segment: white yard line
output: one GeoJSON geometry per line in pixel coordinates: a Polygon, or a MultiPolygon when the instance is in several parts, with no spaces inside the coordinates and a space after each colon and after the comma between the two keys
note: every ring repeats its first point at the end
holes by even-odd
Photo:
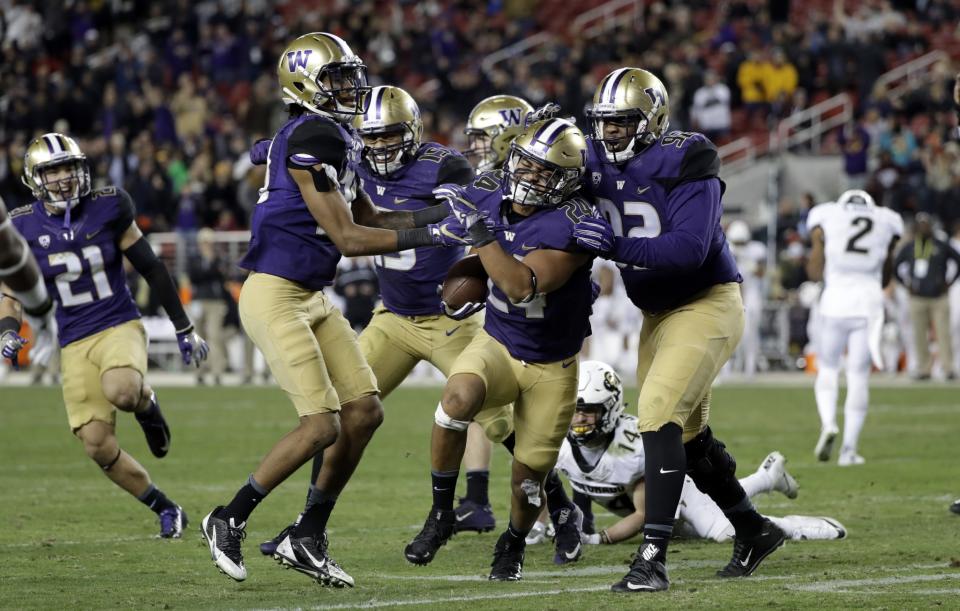
{"type": "MultiPolygon", "coordinates": [[[[907,583],[929,582],[953,579],[960,579],[960,572],[953,573],[941,573],[929,575],[906,575],[876,578],[822,581],[814,584],[788,585],[788,589],[806,592],[836,593],[877,594],[889,594],[889,592],[873,592],[863,589],[878,586],[901,585],[907,583]]],[[[912,591],[904,593],[912,594],[912,591]]]]}

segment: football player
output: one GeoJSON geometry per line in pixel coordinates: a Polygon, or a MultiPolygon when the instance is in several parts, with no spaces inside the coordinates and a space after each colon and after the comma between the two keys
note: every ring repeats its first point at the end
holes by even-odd
{"type": "MultiPolygon", "coordinates": [[[[502,168],[513,140],[522,133],[525,117],[535,111],[530,104],[521,98],[509,95],[495,95],[484,99],[471,110],[464,129],[468,140],[468,148],[464,153],[478,173],[502,168]]],[[[489,477],[492,454],[492,443],[479,422],[472,422],[468,428],[463,464],[466,473],[467,495],[460,499],[456,508],[456,532],[471,531],[484,532],[495,528],[496,520],[489,502],[489,477]]]]}
{"type": "Polygon", "coordinates": [[[532,123],[511,145],[505,171],[484,172],[469,187],[444,186],[435,192],[446,199],[467,232],[491,281],[484,327],[455,361],[435,416],[431,449],[433,504],[422,529],[403,551],[409,562],[427,565],[455,531],[453,500],[469,422],[483,409],[513,403],[513,423],[516,436],[513,465],[510,524],[496,542],[490,580],[513,581],[521,579],[526,537],[541,510],[542,483],[553,466],[576,403],[577,355],[588,332],[591,295],[590,255],[577,251],[572,229],[580,219],[593,213],[588,203],[574,195],[583,170],[586,144],[582,132],[569,121],[553,118],[532,123]]]}
{"type": "MultiPolygon", "coordinates": [[[[580,492],[622,519],[609,528],[583,538],[586,544],[615,543],[631,538],[642,531],[644,522],[645,476],[645,457],[635,416],[624,414],[623,389],[619,377],[609,365],[598,361],[585,361],[580,364],[579,387],[576,412],[558,458],[557,468],[567,476],[574,490],[580,492]]],[[[713,501],[698,489],[690,478],[686,476],[678,509],[677,534],[720,541],[729,540],[735,534],[732,525],[713,501]]],[[[749,497],[776,490],[791,498],[797,498],[797,481],[784,469],[785,459],[779,452],[771,452],[755,472],[739,481],[749,497]]],[[[837,539],[845,537],[846,530],[834,519],[803,516],[788,516],[781,518],[769,517],[794,539],[837,539]]]]}
{"type": "Polygon", "coordinates": [[[817,328],[817,376],[815,384],[815,397],[822,427],[814,452],[819,461],[829,461],[838,432],[836,415],[841,359],[846,352],[847,391],[844,408],[844,431],[838,466],[861,465],[865,460],[857,452],[858,439],[866,417],[869,399],[869,377],[872,364],[882,369],[881,338],[884,320],[883,289],[892,279],[896,244],[903,231],[903,221],[897,212],[876,205],[872,197],[863,190],[851,190],[843,193],[837,201],[820,204],[811,209],[807,219],[812,245],[806,271],[812,281],[824,280],[824,288],[819,301],[819,324],[817,328]]]}
{"type": "Polygon", "coordinates": [[[763,243],[753,240],[749,226],[744,220],[735,220],[727,227],[726,234],[732,252],[743,279],[741,290],[745,311],[745,326],[742,339],[731,359],[731,365],[736,365],[736,370],[752,377],[757,372],[758,358],[761,354],[760,331],[762,319],[765,289],[764,280],[766,261],[766,248],[763,243]]]}
{"type": "MultiPolygon", "coordinates": [[[[385,399],[410,373],[420,361],[428,361],[446,375],[456,358],[480,328],[479,318],[452,319],[441,314],[437,290],[449,268],[464,255],[464,247],[443,249],[423,247],[375,257],[375,267],[381,289],[382,305],[375,309],[372,319],[359,338],[361,352],[377,380],[381,399],[385,399]]],[[[391,86],[378,86],[371,89],[369,106],[353,122],[364,144],[360,163],[356,168],[361,187],[379,209],[423,214],[437,203],[432,191],[441,184],[468,184],[474,177],[473,168],[459,152],[436,143],[422,141],[423,125],[416,101],[403,89],[391,86]]],[[[478,416],[490,438],[500,443],[513,431],[508,412],[490,410],[478,416]],[[492,421],[482,420],[485,414],[496,416],[492,421]]],[[[262,553],[272,555],[286,533],[282,533],[260,547],[262,553]]],[[[312,485],[307,504],[308,510],[316,493],[312,485]]],[[[321,461],[323,456],[318,454],[314,461],[321,461]]]]}
{"type": "MultiPolygon", "coordinates": [[[[39,266],[29,247],[13,225],[2,199],[0,199],[0,291],[6,290],[12,298],[6,306],[10,318],[15,318],[18,322],[22,315],[21,310],[25,309],[34,333],[34,341],[30,357],[35,364],[46,365],[55,350],[56,334],[54,305],[47,292],[39,266]]],[[[27,341],[18,335],[20,327],[19,321],[16,328],[0,328],[0,336],[8,333],[9,351],[14,354],[13,342],[18,342],[17,353],[27,341]]]]}
{"type": "Polygon", "coordinates": [[[627,575],[612,588],[619,592],[665,591],[669,586],[665,555],[686,473],[724,512],[736,530],[733,558],[717,575],[724,577],[747,576],[785,540],[783,531],[756,511],[735,475],[736,462],[708,425],[711,384],[739,342],[744,323],[739,274],[720,225],[723,184],[718,177],[719,161],[715,146],[701,133],[668,131],[668,93],[658,78],[643,69],[626,67],[615,70],[602,80],[586,113],[593,124],[584,189],[605,218],[584,217],[574,232],[580,247],[619,264],[628,296],[645,314],[638,349],[639,428],[647,456],[644,539],[627,575]]]}
{"type": "Polygon", "coordinates": [[[146,335],[136,306],[127,287],[122,261],[124,256],[146,280],[173,323],[184,364],[198,364],[207,357],[207,344],[198,336],[181,303],[172,277],[142,234],[134,219],[135,206],[127,192],[115,187],[92,190],[88,160],[72,137],[50,132],[32,140],[25,153],[23,181],[30,189],[37,201],[11,212],[11,220],[36,257],[49,293],[58,305],[56,315],[60,346],[64,401],[71,430],[83,443],[87,455],[100,467],[109,479],[159,514],[162,538],[179,538],[188,519],[184,511],[153,484],[147,472],[131,455],[120,448],[115,432],[116,410],[133,412],[144,432],[151,452],[160,459],[168,453],[171,435],[152,388],[143,380],[147,369],[146,335]]]}
{"type": "Polygon", "coordinates": [[[249,515],[271,490],[319,452],[325,454],[311,494],[311,507],[276,547],[275,559],[315,579],[322,585],[353,586],[354,580],[329,557],[326,524],[337,500],[383,416],[376,380],[361,353],[354,331],[321,290],[332,283],[340,256],[392,253],[428,245],[464,245],[464,240],[430,221],[443,219],[448,212],[443,205],[416,211],[380,212],[358,187],[354,171],[364,144],[349,125],[370,103],[365,66],[342,39],[332,34],[317,32],[296,38],[280,56],[277,68],[282,98],[289,111],[289,118],[267,145],[267,173],[251,221],[252,239],[240,266],[251,271],[242,288],[239,307],[243,327],[265,357],[272,373],[293,403],[300,419],[297,427],[277,442],[229,503],[214,509],[203,520],[202,531],[218,569],[237,581],[247,578],[240,545],[249,515]]]}

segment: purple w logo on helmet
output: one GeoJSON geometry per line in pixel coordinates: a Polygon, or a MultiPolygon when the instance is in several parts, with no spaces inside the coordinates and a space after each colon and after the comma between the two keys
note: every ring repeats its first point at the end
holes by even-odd
{"type": "Polygon", "coordinates": [[[305,68],[312,50],[302,50],[304,51],[287,52],[288,68],[290,72],[294,72],[299,68],[305,68]]]}
{"type": "Polygon", "coordinates": [[[520,125],[521,121],[522,108],[515,108],[501,109],[498,111],[503,121],[508,125],[520,125]]]}

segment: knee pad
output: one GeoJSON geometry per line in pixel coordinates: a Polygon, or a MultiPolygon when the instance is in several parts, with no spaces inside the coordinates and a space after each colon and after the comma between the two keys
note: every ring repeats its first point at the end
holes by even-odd
{"type": "Polygon", "coordinates": [[[442,404],[438,404],[435,414],[435,423],[442,428],[443,428],[460,432],[465,432],[470,424],[470,421],[459,420],[449,417],[443,409],[442,404]]]}
{"type": "Polygon", "coordinates": [[[684,445],[686,453],[688,474],[701,491],[708,494],[715,488],[722,487],[727,480],[735,479],[736,465],[735,459],[727,452],[723,443],[715,439],[711,429],[708,427],[693,439],[684,445]]]}

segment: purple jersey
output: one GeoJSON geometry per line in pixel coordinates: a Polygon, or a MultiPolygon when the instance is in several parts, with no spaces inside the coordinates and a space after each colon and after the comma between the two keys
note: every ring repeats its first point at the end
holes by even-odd
{"type": "MultiPolygon", "coordinates": [[[[504,345],[514,358],[531,362],[548,363],[572,357],[580,351],[584,338],[589,335],[592,294],[590,275],[591,262],[587,262],[573,273],[563,286],[547,294],[540,294],[528,303],[516,305],[490,280],[484,330],[504,345]]],[[[525,218],[512,213],[504,205],[503,172],[498,170],[481,174],[473,183],[465,187],[444,188],[471,202],[499,225],[496,233],[499,244],[505,251],[521,261],[531,252],[538,249],[577,250],[573,229],[582,218],[593,215],[593,210],[586,201],[578,197],[567,201],[555,208],[545,208],[525,218]]]]}
{"type": "MultiPolygon", "coordinates": [[[[425,143],[419,147],[411,161],[386,178],[371,172],[367,164],[363,162],[357,169],[361,187],[379,209],[390,211],[417,211],[437,204],[432,190],[441,184],[451,182],[466,184],[474,176],[469,164],[459,152],[435,143],[425,143]]],[[[440,314],[440,306],[437,291],[451,265],[464,256],[464,248],[422,247],[392,254],[374,257],[383,305],[392,312],[407,316],[440,314]]]]}
{"type": "Polygon", "coordinates": [[[363,144],[352,130],[320,115],[306,114],[289,120],[275,135],[269,148],[265,181],[251,219],[251,240],[247,254],[239,264],[241,268],[275,275],[298,283],[315,291],[332,284],[341,253],[316,222],[303,199],[298,186],[289,172],[289,168],[308,168],[323,162],[339,170],[339,181],[346,200],[352,202],[356,179],[354,171],[363,144]]]}
{"type": "Polygon", "coordinates": [[[56,313],[61,347],[140,316],[126,283],[118,241],[134,220],[134,205],[128,194],[120,188],[108,187],[96,190],[82,199],[70,212],[71,220],[69,228],[63,227],[64,215],[50,215],[39,201],[12,211],[11,217],[15,226],[24,237],[38,262],[50,295],[59,305],[56,313]]]}
{"type": "Polygon", "coordinates": [[[628,296],[639,308],[651,312],[658,312],[682,305],[712,285],[742,280],[720,224],[723,183],[718,179],[719,161],[715,146],[700,133],[674,131],[669,133],[627,162],[618,165],[607,161],[602,144],[589,139],[587,167],[584,177],[582,191],[609,221],[618,237],[611,258],[618,262],[628,296]]]}

